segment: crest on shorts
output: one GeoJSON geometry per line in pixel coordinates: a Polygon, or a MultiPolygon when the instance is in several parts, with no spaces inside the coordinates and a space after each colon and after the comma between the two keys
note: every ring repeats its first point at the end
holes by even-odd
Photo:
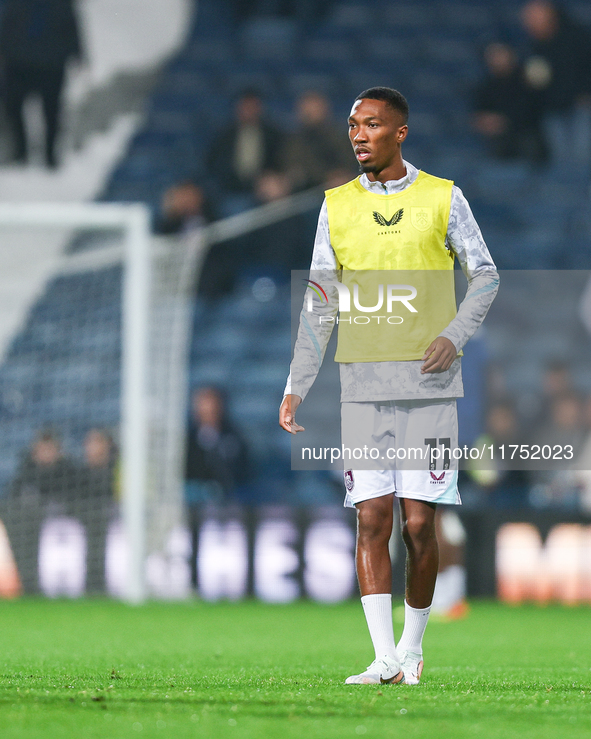
{"type": "Polygon", "coordinates": [[[444,470],[439,476],[434,473],[431,470],[430,475],[432,479],[432,480],[439,483],[444,481],[445,474],[444,470]]]}
{"type": "Polygon", "coordinates": [[[414,228],[422,232],[426,231],[432,227],[433,218],[432,211],[432,207],[427,207],[411,206],[411,222],[414,228]]]}
{"type": "Polygon", "coordinates": [[[348,492],[352,491],[354,487],[354,483],[353,472],[352,470],[346,470],[344,473],[345,486],[348,492]]]}

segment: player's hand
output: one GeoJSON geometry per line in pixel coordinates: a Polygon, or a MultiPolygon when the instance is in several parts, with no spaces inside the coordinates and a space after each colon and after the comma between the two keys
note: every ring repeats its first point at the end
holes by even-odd
{"type": "Polygon", "coordinates": [[[445,337],[439,336],[430,344],[422,358],[424,362],[421,368],[421,374],[443,372],[449,369],[457,356],[457,351],[453,343],[445,337]]]}
{"type": "Polygon", "coordinates": [[[282,428],[290,433],[294,434],[305,430],[304,427],[298,425],[295,420],[296,408],[301,404],[302,400],[299,396],[292,394],[285,395],[285,397],[281,405],[279,413],[279,424],[282,428]]]}

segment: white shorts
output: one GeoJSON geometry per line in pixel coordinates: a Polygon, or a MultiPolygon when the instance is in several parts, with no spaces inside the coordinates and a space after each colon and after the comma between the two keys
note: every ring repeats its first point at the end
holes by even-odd
{"type": "Polygon", "coordinates": [[[415,499],[433,503],[462,504],[457,487],[458,463],[451,452],[458,444],[457,408],[455,399],[420,400],[341,403],[343,457],[345,461],[344,481],[346,489],[345,506],[352,507],[362,501],[394,493],[398,497],[415,499]]]}

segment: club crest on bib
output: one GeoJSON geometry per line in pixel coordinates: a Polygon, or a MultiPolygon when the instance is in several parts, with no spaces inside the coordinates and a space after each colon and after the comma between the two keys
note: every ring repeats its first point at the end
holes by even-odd
{"type": "Polygon", "coordinates": [[[348,492],[352,491],[354,487],[354,483],[353,472],[352,470],[346,470],[344,473],[345,486],[348,492]]]}
{"type": "Polygon", "coordinates": [[[411,206],[410,210],[411,212],[411,222],[414,228],[422,232],[426,231],[432,227],[433,219],[432,207],[411,206]]]}

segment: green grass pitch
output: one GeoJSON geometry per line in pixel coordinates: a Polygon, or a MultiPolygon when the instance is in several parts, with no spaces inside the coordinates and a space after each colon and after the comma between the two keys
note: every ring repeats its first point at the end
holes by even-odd
{"type": "Polygon", "coordinates": [[[68,602],[27,599],[0,604],[1,681],[0,704],[0,734],[1,738],[116,739],[123,737],[275,738],[434,737],[537,738],[591,736],[591,609],[533,606],[514,608],[487,602],[473,604],[469,617],[461,622],[430,622],[425,641],[426,666],[421,686],[344,686],[343,681],[348,674],[365,668],[372,656],[361,607],[357,602],[326,606],[303,602],[281,607],[248,602],[234,604],[156,603],[137,608],[104,600],[68,602]]]}

